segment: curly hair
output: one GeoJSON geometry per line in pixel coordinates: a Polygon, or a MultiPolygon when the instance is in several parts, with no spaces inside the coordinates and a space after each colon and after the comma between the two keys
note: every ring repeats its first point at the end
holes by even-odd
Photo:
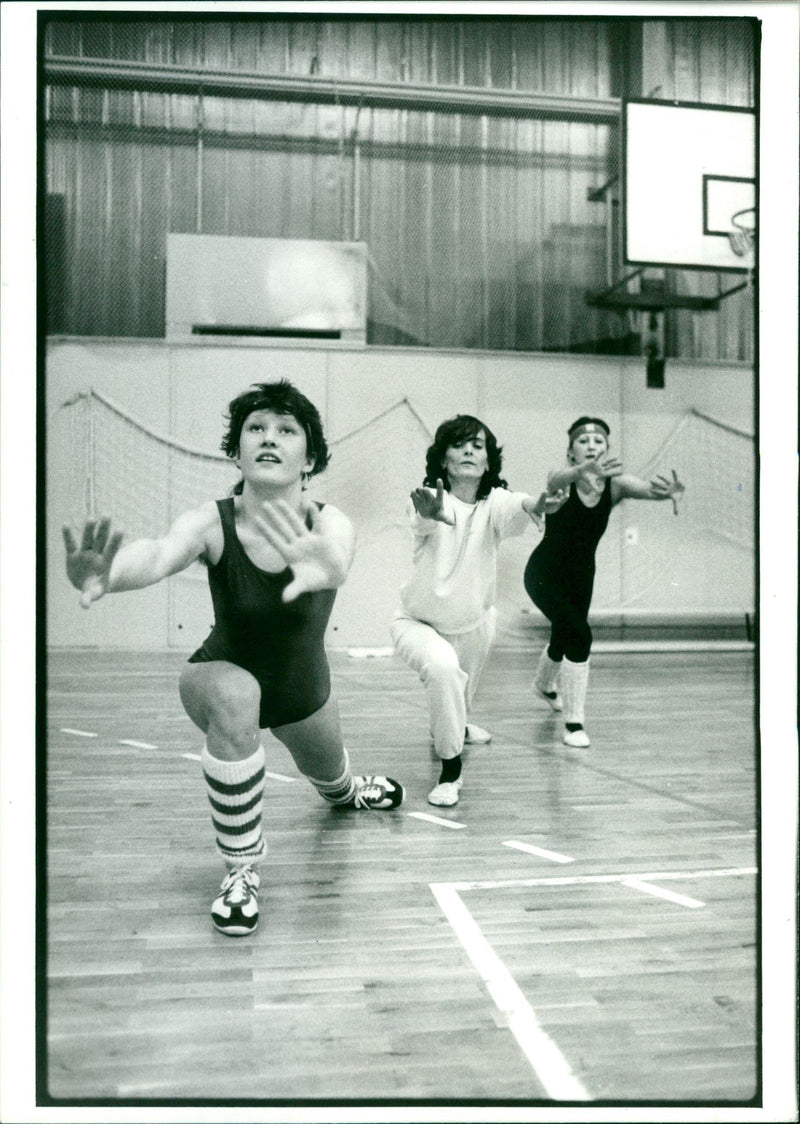
{"type": "MultiPolygon", "coordinates": [[[[241,432],[247,417],[255,411],[269,410],[277,414],[293,417],[303,429],[306,437],[307,456],[314,462],[309,477],[322,472],[329,463],[330,455],[323,431],[322,423],[317,407],[286,378],[277,382],[252,384],[251,389],[239,395],[230,402],[226,416],[228,424],[221,443],[221,449],[231,459],[238,455],[241,432]]],[[[241,481],[234,486],[234,492],[241,492],[242,485],[241,481]]]]}
{"type": "Polygon", "coordinates": [[[445,489],[450,491],[450,483],[447,471],[443,464],[448,449],[476,437],[481,430],[485,434],[488,465],[480,482],[477,494],[477,499],[485,498],[496,487],[507,488],[508,484],[500,475],[502,468],[502,450],[490,428],[474,416],[460,414],[440,424],[436,431],[433,443],[427,450],[425,476],[423,482],[424,486],[435,487],[437,479],[442,479],[445,489]]]}

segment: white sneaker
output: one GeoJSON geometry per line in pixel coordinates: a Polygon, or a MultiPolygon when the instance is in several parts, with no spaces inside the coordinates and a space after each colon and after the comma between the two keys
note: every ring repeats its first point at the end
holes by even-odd
{"type": "Polygon", "coordinates": [[[473,745],[489,743],[492,739],[492,735],[487,731],[476,725],[470,724],[466,724],[464,744],[473,745]]]}
{"type": "Polygon", "coordinates": [[[585,730],[582,727],[575,731],[565,730],[563,741],[565,745],[576,748],[586,748],[590,746],[590,740],[585,730]]]}
{"type": "Polygon", "coordinates": [[[443,782],[437,785],[428,795],[428,802],[433,805],[447,807],[455,805],[458,801],[459,797],[459,791],[462,786],[462,779],[460,778],[451,782],[443,782]]]}
{"type": "Polygon", "coordinates": [[[550,706],[553,711],[560,712],[563,710],[563,700],[560,694],[556,691],[545,692],[534,681],[533,685],[534,691],[550,706]]]}
{"type": "Polygon", "coordinates": [[[229,936],[245,936],[251,934],[257,928],[259,916],[258,905],[258,892],[260,881],[258,871],[252,866],[247,865],[230,870],[221,884],[219,893],[211,908],[212,922],[217,930],[229,936]]]}

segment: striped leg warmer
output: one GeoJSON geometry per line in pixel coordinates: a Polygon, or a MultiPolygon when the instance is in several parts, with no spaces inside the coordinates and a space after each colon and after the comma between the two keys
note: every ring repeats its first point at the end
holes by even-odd
{"type": "Polygon", "coordinates": [[[265,769],[265,755],[261,745],[248,759],[229,761],[216,758],[209,753],[207,746],[203,748],[201,758],[216,837],[218,853],[233,867],[256,862],[266,854],[266,843],[262,834],[262,810],[265,769]]]}
{"type": "Polygon", "coordinates": [[[307,778],[325,800],[336,805],[342,805],[352,802],[356,790],[353,776],[350,770],[349,756],[345,748],[343,760],[344,768],[341,776],[332,781],[322,781],[309,776],[307,778]]]}

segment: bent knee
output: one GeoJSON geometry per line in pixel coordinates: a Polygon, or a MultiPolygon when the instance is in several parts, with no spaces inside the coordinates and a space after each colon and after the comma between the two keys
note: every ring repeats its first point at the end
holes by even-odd
{"type": "Polygon", "coordinates": [[[468,677],[460,666],[458,659],[454,651],[441,651],[428,657],[424,662],[421,668],[420,673],[423,682],[442,683],[457,680],[465,682],[468,677]]]}
{"type": "Polygon", "coordinates": [[[187,667],[181,679],[180,690],[184,705],[191,718],[207,729],[213,725],[219,730],[233,736],[258,729],[261,700],[261,688],[254,676],[246,670],[221,663],[189,666],[203,669],[194,674],[187,667]]]}

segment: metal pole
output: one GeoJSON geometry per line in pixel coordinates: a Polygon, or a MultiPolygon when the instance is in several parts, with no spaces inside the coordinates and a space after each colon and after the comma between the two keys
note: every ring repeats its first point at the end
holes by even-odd
{"type": "Polygon", "coordinates": [[[194,92],[199,88],[215,96],[277,99],[283,101],[303,101],[320,104],[367,105],[416,111],[431,110],[461,114],[493,114],[614,124],[619,121],[622,100],[615,97],[575,97],[479,87],[426,84],[388,83],[346,79],[230,72],[165,64],[66,56],[52,56],[44,61],[44,78],[46,82],[78,87],[111,85],[115,89],[126,88],[151,89],[160,92],[194,92]]]}
{"type": "Polygon", "coordinates": [[[202,233],[203,221],[203,131],[204,121],[203,98],[202,88],[197,92],[197,171],[196,194],[196,233],[202,233]]]}
{"type": "Polygon", "coordinates": [[[94,412],[94,395],[90,390],[87,396],[88,419],[86,477],[85,502],[87,517],[93,520],[96,516],[95,472],[96,468],[95,446],[96,434],[94,412]]]}

